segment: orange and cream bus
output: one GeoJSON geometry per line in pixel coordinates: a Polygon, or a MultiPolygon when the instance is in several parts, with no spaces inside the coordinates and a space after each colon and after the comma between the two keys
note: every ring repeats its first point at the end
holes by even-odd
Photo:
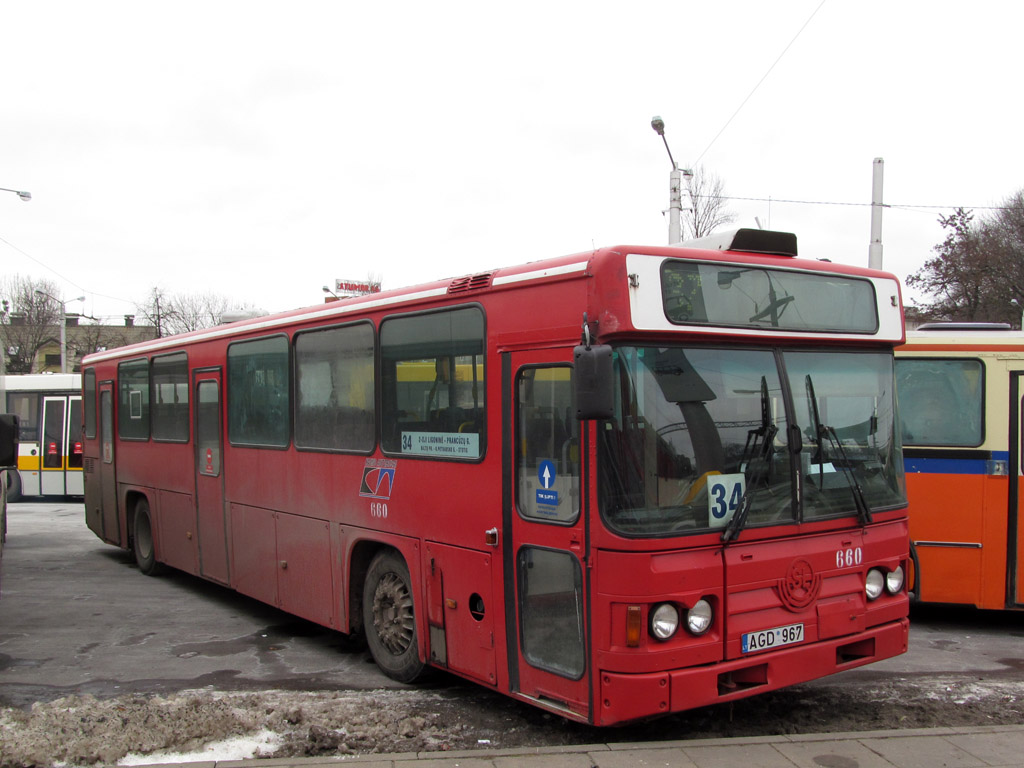
{"type": "Polygon", "coordinates": [[[933,323],[907,333],[906,345],[897,348],[896,371],[910,517],[911,550],[914,560],[912,591],[923,602],[965,604],[987,609],[1022,608],[1024,604],[1022,505],[1022,408],[1024,368],[1024,334],[1002,324],[962,323],[933,323]]]}

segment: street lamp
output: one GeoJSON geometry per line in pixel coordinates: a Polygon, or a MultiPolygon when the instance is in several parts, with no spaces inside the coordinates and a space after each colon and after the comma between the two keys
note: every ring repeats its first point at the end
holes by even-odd
{"type": "Polygon", "coordinates": [[[0,191],[6,191],[14,193],[18,195],[21,200],[26,202],[30,201],[32,197],[30,192],[12,189],[4,188],[0,188],[0,191]]]}
{"type": "Polygon", "coordinates": [[[35,294],[45,297],[58,303],[61,307],[60,338],[61,368],[61,373],[66,373],[67,363],[66,322],[67,317],[66,304],[75,301],[85,301],[85,295],[69,300],[63,301],[43,291],[36,289],[35,294]]]}
{"type": "Polygon", "coordinates": [[[339,296],[332,290],[325,284],[322,288],[323,292],[331,295],[332,299],[326,299],[326,301],[335,301],[340,300],[341,297],[339,296]]]}
{"type": "Polygon", "coordinates": [[[692,172],[688,169],[680,169],[673,158],[664,133],[665,125],[663,119],[656,115],[651,122],[652,129],[662,138],[672,166],[670,177],[669,237],[669,245],[681,242],[681,216],[682,176],[692,177],[692,172]]]}

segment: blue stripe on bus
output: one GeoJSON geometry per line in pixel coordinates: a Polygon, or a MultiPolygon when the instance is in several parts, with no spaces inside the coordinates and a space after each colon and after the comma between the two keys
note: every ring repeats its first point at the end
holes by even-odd
{"type": "Polygon", "coordinates": [[[991,459],[979,458],[929,457],[904,457],[905,473],[927,473],[936,474],[985,475],[991,473],[991,461],[998,461],[1009,462],[1009,451],[991,451],[991,459]]]}

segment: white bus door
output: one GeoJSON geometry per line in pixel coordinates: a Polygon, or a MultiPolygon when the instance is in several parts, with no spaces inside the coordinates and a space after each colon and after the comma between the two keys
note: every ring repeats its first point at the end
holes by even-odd
{"type": "Polygon", "coordinates": [[[511,689],[533,699],[539,705],[588,717],[591,709],[589,677],[587,543],[586,515],[581,503],[579,422],[575,419],[572,389],[572,372],[565,350],[503,354],[503,434],[505,473],[503,557],[511,689]]]}
{"type": "Polygon", "coordinates": [[[82,461],[83,457],[81,396],[59,396],[43,397],[40,448],[40,495],[83,495],[82,461]]]}
{"type": "Polygon", "coordinates": [[[66,457],[65,490],[66,494],[76,496],[84,496],[83,460],[84,456],[82,400],[81,396],[70,396],[68,400],[68,419],[66,427],[65,453],[66,457]]]}
{"type": "Polygon", "coordinates": [[[41,495],[64,495],[68,493],[66,486],[67,452],[67,398],[63,396],[52,397],[48,396],[43,399],[40,447],[41,458],[40,465],[41,495]]]}

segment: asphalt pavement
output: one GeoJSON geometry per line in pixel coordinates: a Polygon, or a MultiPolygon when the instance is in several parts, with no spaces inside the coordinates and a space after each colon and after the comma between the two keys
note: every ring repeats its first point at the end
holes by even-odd
{"type": "Polygon", "coordinates": [[[407,766],[438,768],[634,768],[661,766],[669,768],[934,768],[947,767],[965,768],[1024,767],[1024,725],[963,728],[945,728],[860,732],[836,734],[809,734],[628,744],[620,743],[557,747],[437,752],[298,759],[270,759],[172,764],[159,764],[164,768],[180,765],[190,768],[311,768],[351,764],[364,768],[401,768],[407,766]]]}

